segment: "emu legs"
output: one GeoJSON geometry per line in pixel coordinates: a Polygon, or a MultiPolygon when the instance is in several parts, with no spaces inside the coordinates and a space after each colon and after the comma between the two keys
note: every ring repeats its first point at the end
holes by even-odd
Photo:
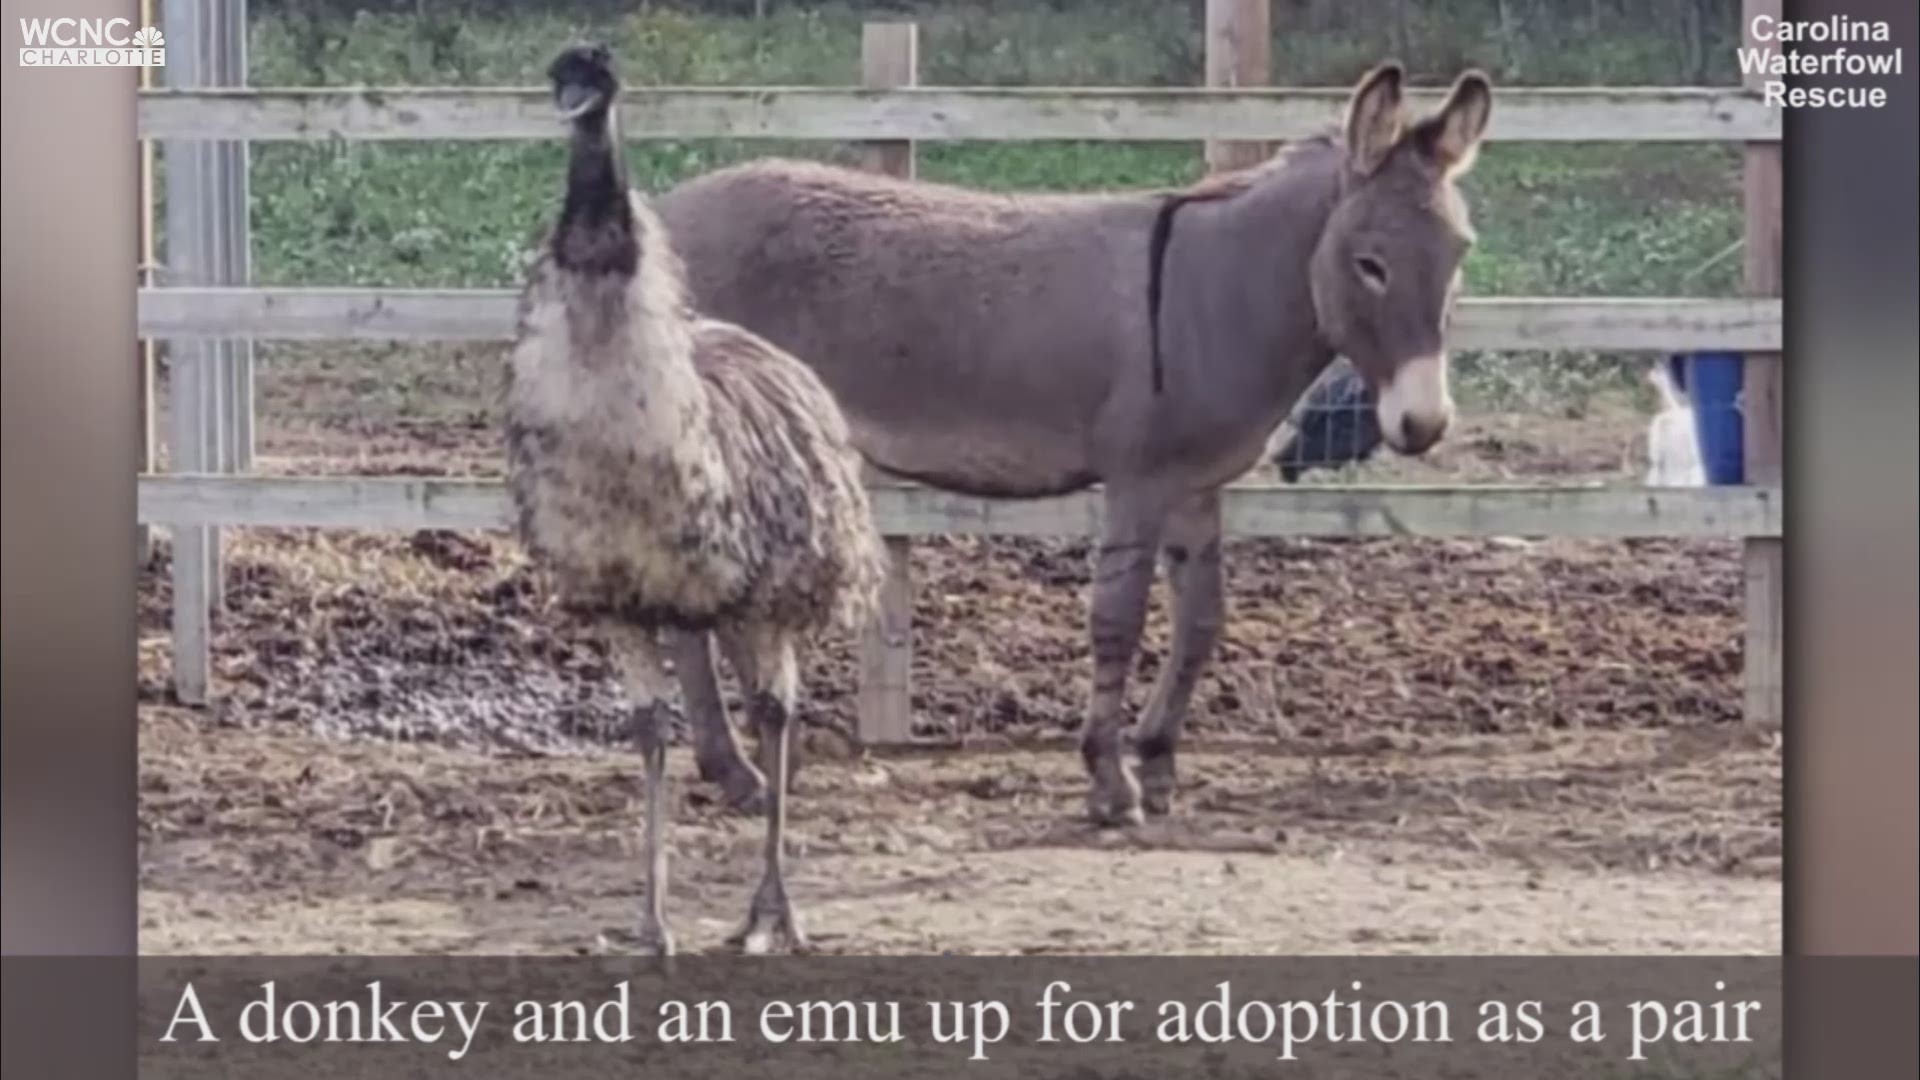
{"type": "Polygon", "coordinates": [[[1163,549],[1173,601],[1173,628],[1170,652],[1136,732],[1135,746],[1140,762],[1139,778],[1147,814],[1169,814],[1176,782],[1175,751],[1198,678],[1210,659],[1220,634],[1224,615],[1220,499],[1218,491],[1203,494],[1174,512],[1168,520],[1163,549]]]}
{"type": "Polygon", "coordinates": [[[667,872],[668,868],[667,833],[671,815],[665,765],[668,730],[666,693],[671,685],[659,660],[658,644],[651,633],[623,626],[614,628],[609,635],[613,653],[632,700],[634,737],[643,757],[647,803],[644,841],[646,868],[646,898],[637,929],[641,950],[664,958],[674,953],[674,940],[666,921],[667,872]]]}
{"type": "MultiPolygon", "coordinates": [[[[767,753],[771,782],[765,786],[767,825],[763,876],[754,896],[745,926],[729,939],[749,953],[767,953],[779,948],[803,949],[806,944],[784,884],[784,841],[789,729],[798,690],[797,661],[792,643],[778,632],[758,631],[722,639],[728,658],[749,694],[749,709],[767,753]]],[[[661,644],[652,633],[628,625],[608,626],[609,645],[633,703],[633,727],[645,768],[647,801],[645,834],[646,900],[641,912],[638,934],[642,950],[664,957],[674,954],[674,939],[665,919],[668,878],[667,834],[672,815],[665,764],[668,732],[667,694],[672,684],[661,662],[661,644]]],[[[689,656],[703,656],[711,675],[711,658],[702,635],[674,633],[672,651],[682,663],[689,656]],[[696,651],[688,640],[697,638],[701,647],[696,651]]],[[[715,717],[731,741],[730,725],[717,695],[715,717]]]]}
{"type": "Polygon", "coordinates": [[[668,875],[666,836],[670,813],[665,765],[667,734],[664,702],[657,700],[637,709],[635,718],[637,741],[644,757],[647,810],[645,845],[647,868],[647,901],[641,918],[639,938],[642,948],[661,956],[671,956],[674,951],[674,939],[667,925],[665,906],[668,875]]]}
{"type": "Polygon", "coordinates": [[[728,939],[750,955],[782,950],[803,951],[807,944],[784,884],[785,803],[788,797],[788,756],[791,724],[798,687],[797,659],[791,642],[775,633],[757,633],[723,639],[723,645],[743,686],[748,688],[749,711],[765,752],[767,769],[767,822],[763,877],[754,895],[744,925],[728,939]]]}

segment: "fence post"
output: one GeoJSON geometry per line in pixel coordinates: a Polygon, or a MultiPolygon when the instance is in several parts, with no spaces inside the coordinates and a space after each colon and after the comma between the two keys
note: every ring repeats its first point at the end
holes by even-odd
{"type": "MultiPolygon", "coordinates": [[[[250,246],[250,176],[248,143],[239,140],[220,143],[218,235],[223,243],[217,257],[222,282],[244,286],[251,281],[250,246]]],[[[255,406],[253,341],[241,339],[221,342],[225,415],[222,420],[224,467],[232,472],[251,472],[254,453],[255,406]]],[[[248,83],[248,0],[215,0],[217,13],[213,76],[216,85],[242,87],[248,83]]],[[[224,592],[224,577],[216,589],[217,596],[224,592]]]]}
{"type": "MultiPolygon", "coordinates": [[[[156,356],[152,339],[142,338],[136,343],[137,413],[136,472],[143,475],[158,469],[156,390],[156,356]]],[[[142,287],[153,285],[154,243],[153,200],[153,145],[151,140],[141,139],[139,145],[138,202],[138,264],[135,281],[142,287]]],[[[143,523],[136,525],[136,567],[141,570],[150,564],[152,556],[152,528],[143,523]]],[[[140,27],[153,26],[152,0],[140,0],[140,27]]],[[[140,89],[152,87],[152,67],[141,67],[138,76],[140,89]]]]}
{"type": "MultiPolygon", "coordinates": [[[[912,586],[910,572],[911,544],[907,537],[887,537],[888,568],[878,613],[861,638],[856,728],[859,740],[866,745],[900,744],[912,740],[912,586]]],[[[913,86],[917,81],[917,25],[912,23],[868,23],[863,25],[862,46],[863,85],[874,88],[913,86]]],[[[907,178],[915,176],[915,153],[912,141],[876,141],[863,146],[863,164],[866,169],[907,178]]]]}
{"type": "MultiPolygon", "coordinates": [[[[1743,547],[1746,633],[1744,647],[1745,717],[1748,722],[1777,727],[1783,722],[1784,542],[1782,537],[1748,539],[1743,547]]],[[[1743,199],[1745,212],[1744,278],[1748,294],[1773,298],[1781,294],[1783,180],[1781,143],[1748,143],[1744,153],[1743,199]]],[[[1741,401],[1746,483],[1777,486],[1782,482],[1783,368],[1780,353],[1748,353],[1744,359],[1741,401]]],[[[1750,38],[1756,15],[1781,16],[1782,0],[1742,0],[1742,38],[1748,48],[1759,44],[1750,38]]],[[[1758,90],[1765,77],[1752,73],[1744,79],[1749,89],[1758,90]]]]}
{"type": "MultiPolygon", "coordinates": [[[[1270,0],[1207,0],[1205,12],[1205,85],[1225,88],[1267,86],[1271,80],[1271,41],[1270,0]]],[[[1209,141],[1204,150],[1209,171],[1217,172],[1250,167],[1268,159],[1274,147],[1269,142],[1209,141]]]]}
{"type": "MultiPolygon", "coordinates": [[[[166,167],[166,278],[170,285],[245,285],[248,271],[247,147],[240,141],[169,140],[163,148],[166,167]]],[[[170,469],[181,472],[231,472],[251,464],[252,343],[187,338],[170,342],[170,469]]],[[[212,613],[223,602],[223,576],[219,529],[201,527],[173,530],[173,677],[176,696],[186,704],[204,704],[209,690],[212,613]]],[[[246,6],[244,0],[172,0],[163,7],[169,84],[176,87],[243,85],[245,80],[246,6]]]]}

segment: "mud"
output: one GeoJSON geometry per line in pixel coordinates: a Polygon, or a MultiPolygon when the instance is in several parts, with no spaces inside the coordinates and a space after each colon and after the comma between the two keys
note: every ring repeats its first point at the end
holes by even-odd
{"type": "MultiPolygon", "coordinates": [[[[1438,735],[1729,723],[1739,720],[1738,550],[1730,545],[1652,541],[1624,544],[1286,540],[1230,542],[1227,551],[1231,613],[1214,672],[1198,692],[1192,732],[1350,742],[1438,735]]],[[[213,716],[228,727],[286,723],[323,733],[542,751],[604,744],[622,731],[622,703],[600,642],[552,610],[511,540],[501,535],[424,532],[405,537],[258,529],[232,538],[227,607],[220,615],[214,666],[223,683],[213,716]]],[[[1076,730],[1088,680],[1083,627],[1090,558],[1085,542],[945,539],[915,545],[915,716],[918,735],[960,741],[1065,738],[1076,730]]],[[[806,667],[804,720],[844,731],[852,729],[851,641],[823,639],[806,667]]],[[[145,575],[143,629],[160,635],[166,626],[166,575],[145,575]]],[[[1148,649],[1137,668],[1137,697],[1157,674],[1160,651],[1148,649]]],[[[165,700],[164,673],[155,665],[141,686],[148,701],[165,700]]],[[[1168,629],[1157,599],[1148,635],[1163,642],[1168,629]]]]}
{"type": "MultiPolygon", "coordinates": [[[[1228,545],[1230,616],[1216,662],[1197,693],[1176,814],[1137,830],[1098,831],[1080,823],[1085,780],[1072,745],[1090,674],[1083,629],[1090,554],[1084,542],[935,539],[915,544],[915,732],[944,748],[864,755],[853,746],[851,643],[824,640],[805,667],[806,766],[796,782],[794,890],[819,948],[837,952],[1589,953],[1778,951],[1780,928],[1781,757],[1777,734],[1740,723],[1739,549],[1721,543],[1269,540],[1228,545]]],[[[601,647],[549,609],[510,539],[494,534],[229,531],[227,602],[216,618],[214,705],[182,709],[168,693],[166,545],[140,580],[142,948],[152,952],[588,952],[623,949],[639,908],[639,763],[622,741],[623,704],[601,647]]],[[[262,430],[263,472],[495,474],[499,454],[483,407],[447,403],[486,367],[462,353],[415,399],[328,414],[322,389],[373,378],[377,363],[262,383],[267,400],[311,406],[262,430]]],[[[1473,416],[1434,460],[1370,463],[1361,478],[1440,483],[1533,476],[1632,482],[1640,419],[1561,420],[1473,416]]],[[[676,751],[675,910],[683,948],[714,949],[741,914],[756,873],[760,823],[726,812],[676,751]]],[[[1157,598],[1132,697],[1144,701],[1168,630],[1157,598]]]]}
{"type": "MultiPolygon", "coordinates": [[[[1080,630],[1085,554],[1068,544],[930,543],[918,553],[916,709],[920,731],[965,745],[905,754],[852,754],[841,737],[811,738],[797,786],[795,891],[821,949],[851,952],[1769,952],[1779,945],[1780,754],[1775,734],[1737,724],[1739,653],[1731,550],[1685,545],[1509,547],[1502,545],[1246,543],[1233,550],[1235,612],[1219,664],[1200,692],[1176,816],[1134,831],[1097,831],[1080,824],[1084,779],[1070,741],[1086,679],[1080,630]]],[[[621,700],[597,644],[545,611],[505,538],[251,532],[232,539],[230,599],[216,638],[217,705],[188,711],[167,700],[164,573],[146,574],[142,591],[142,947],[153,952],[591,952],[622,948],[638,905],[639,765],[620,740],[621,700]]],[[[742,911],[755,873],[759,826],[719,808],[678,752],[675,905],[685,946],[712,949],[742,911]]],[[[808,667],[806,721],[821,733],[851,725],[847,643],[828,642],[808,667]]]]}

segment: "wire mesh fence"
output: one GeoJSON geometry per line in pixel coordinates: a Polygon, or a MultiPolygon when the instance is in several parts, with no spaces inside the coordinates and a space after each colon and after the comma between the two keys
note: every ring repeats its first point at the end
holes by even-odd
{"type": "MultiPolygon", "coordinates": [[[[1440,452],[1453,463],[1433,471],[1456,474],[1489,463],[1513,480],[1531,476],[1639,483],[1656,488],[1742,483],[1741,356],[1729,352],[1611,359],[1617,402],[1596,416],[1564,399],[1541,408],[1505,410],[1482,401],[1462,411],[1459,436],[1483,461],[1462,460],[1476,455],[1440,452]],[[1601,455],[1581,458],[1574,445],[1562,459],[1527,454],[1536,447],[1489,435],[1502,428],[1554,432],[1570,445],[1597,432],[1612,431],[1620,446],[1612,468],[1601,455]]],[[[1391,470],[1391,454],[1382,459],[1385,442],[1378,422],[1377,395],[1344,357],[1333,364],[1300,399],[1270,442],[1270,466],[1287,483],[1355,479],[1371,464],[1375,475],[1391,470]]],[[[1554,362],[1527,356],[1520,362],[1542,365],[1554,362]]],[[[1468,386],[1468,392],[1480,397],[1486,387],[1468,386]]]]}

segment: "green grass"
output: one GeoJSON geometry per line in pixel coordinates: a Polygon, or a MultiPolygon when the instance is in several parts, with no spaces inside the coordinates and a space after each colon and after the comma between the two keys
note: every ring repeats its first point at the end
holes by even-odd
{"type": "MultiPolygon", "coordinates": [[[[552,209],[561,151],[559,142],[521,143],[261,144],[251,150],[254,275],[261,284],[474,287],[511,285],[552,209]]],[[[257,5],[251,31],[251,81],[258,85],[533,85],[557,44],[587,33],[611,40],[631,81],[664,84],[850,84],[858,81],[860,11],[846,5],[779,5],[765,22],[651,10],[592,24],[544,11],[462,17],[449,4],[424,4],[416,13],[320,18],[277,5],[257,5]]],[[[1490,146],[1465,184],[1481,241],[1466,265],[1473,294],[1730,295],[1737,285],[1739,259],[1721,257],[1741,234],[1736,147],[1638,144],[1515,145],[1490,146]]],[[[1120,0],[1112,6],[954,3],[922,12],[922,78],[929,84],[1190,85],[1199,80],[1200,41],[1185,4],[1120,0]]],[[[1504,83],[1681,82],[1669,33],[1625,21],[1603,33],[1548,19],[1502,33],[1480,8],[1453,4],[1466,13],[1413,15],[1405,55],[1420,81],[1439,81],[1467,62],[1485,65],[1504,83]]],[[[1044,142],[924,144],[919,171],[927,178],[1001,190],[1111,190],[1181,184],[1201,174],[1197,145],[1044,142]]],[[[1582,410],[1599,397],[1634,388],[1633,365],[1617,355],[1565,356],[1550,366],[1512,355],[1462,355],[1458,362],[1462,395],[1482,407],[1582,410]]],[[[1274,65],[1291,83],[1340,84],[1393,48],[1388,31],[1355,18],[1352,25],[1302,30],[1279,38],[1274,65]]],[[[848,150],[832,144],[731,141],[650,141],[628,153],[636,183],[653,191],[734,161],[770,154],[835,159],[848,150]]]]}

